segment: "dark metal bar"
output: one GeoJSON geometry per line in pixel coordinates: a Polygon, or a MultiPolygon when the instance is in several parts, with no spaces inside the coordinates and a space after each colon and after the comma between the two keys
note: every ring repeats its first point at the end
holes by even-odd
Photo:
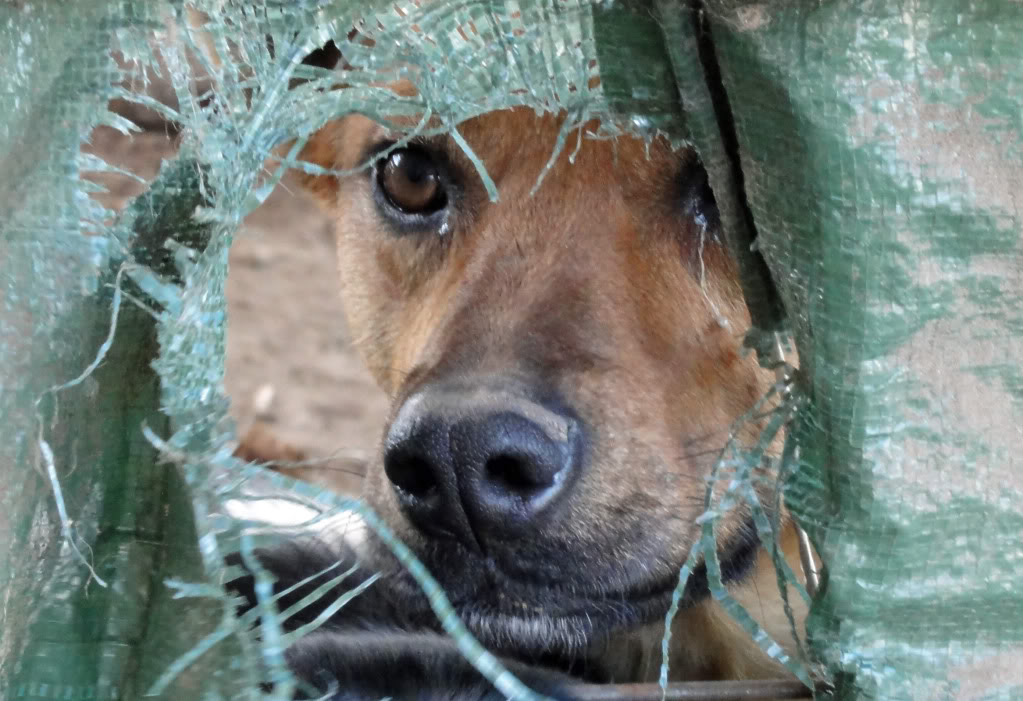
{"type": "MultiPolygon", "coordinates": [[[[672,683],[667,686],[666,701],[739,701],[813,699],[810,690],[797,680],[764,680],[760,681],[733,681],[672,683]]],[[[570,690],[573,698],[582,701],[662,701],[662,691],[657,683],[634,684],[609,684],[605,685],[587,684],[573,685],[570,690]]]]}

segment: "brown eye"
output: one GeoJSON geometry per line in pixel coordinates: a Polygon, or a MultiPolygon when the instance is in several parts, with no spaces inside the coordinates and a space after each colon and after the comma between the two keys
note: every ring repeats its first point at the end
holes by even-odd
{"type": "Polygon", "coordinates": [[[427,153],[417,149],[403,148],[394,151],[381,161],[377,168],[377,178],[379,186],[390,205],[406,214],[426,216],[443,209],[447,202],[446,194],[436,165],[427,153]]]}

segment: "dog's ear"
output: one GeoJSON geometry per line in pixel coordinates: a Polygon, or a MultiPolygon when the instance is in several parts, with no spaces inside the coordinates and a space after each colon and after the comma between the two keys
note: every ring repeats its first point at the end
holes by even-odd
{"type": "MultiPolygon", "coordinates": [[[[336,169],[340,150],[337,146],[337,141],[340,137],[341,125],[335,121],[327,124],[315,133],[300,153],[299,159],[313,164],[326,170],[336,169]]],[[[337,178],[329,175],[316,175],[299,170],[299,180],[307,191],[322,205],[331,208],[336,201],[338,186],[337,178]]],[[[303,59],[303,64],[331,70],[337,67],[342,59],[342,54],[332,39],[325,45],[317,49],[303,59]]]]}
{"type": "MultiPolygon", "coordinates": [[[[311,136],[299,155],[299,159],[329,171],[343,170],[357,165],[354,161],[357,156],[362,156],[361,149],[356,156],[352,151],[352,143],[344,143],[347,132],[343,125],[344,120],[340,119],[326,124],[311,136]]],[[[336,175],[314,174],[299,170],[299,184],[332,214],[336,206],[339,184],[336,175]]],[[[330,70],[340,67],[345,70],[355,70],[334,42],[330,42],[306,56],[302,63],[330,70]]],[[[385,80],[373,85],[391,90],[396,97],[409,98],[417,96],[419,92],[415,85],[406,77],[395,80],[385,80]]],[[[374,40],[360,37],[355,29],[348,34],[348,42],[357,41],[365,47],[371,47],[375,44],[374,40]]],[[[413,126],[417,120],[406,117],[396,117],[391,124],[413,126]]],[[[342,81],[333,87],[338,90],[344,90],[348,85],[342,81]]]]}
{"type": "MultiPolygon", "coordinates": [[[[336,169],[340,153],[335,140],[339,136],[340,126],[337,122],[330,122],[313,135],[300,153],[299,160],[306,161],[326,170],[336,169]]],[[[311,174],[301,170],[297,170],[299,181],[310,194],[321,204],[330,208],[336,200],[338,183],[336,178],[332,176],[311,174]]],[[[339,65],[345,65],[341,52],[335,41],[331,40],[304,57],[301,64],[334,71],[339,65]]],[[[293,79],[289,85],[289,90],[307,81],[301,79],[293,79]]],[[[280,148],[280,154],[287,153],[294,142],[289,141],[280,148]]],[[[268,46],[272,56],[274,52],[273,39],[268,36],[268,46]]]]}
{"type": "MultiPolygon", "coordinates": [[[[340,121],[332,121],[325,125],[312,135],[300,153],[299,160],[307,162],[326,170],[341,170],[340,157],[342,153],[341,142],[343,129],[340,121]]],[[[298,175],[299,182],[310,195],[329,212],[333,212],[337,202],[339,183],[336,176],[328,174],[315,174],[299,170],[298,175]]]]}

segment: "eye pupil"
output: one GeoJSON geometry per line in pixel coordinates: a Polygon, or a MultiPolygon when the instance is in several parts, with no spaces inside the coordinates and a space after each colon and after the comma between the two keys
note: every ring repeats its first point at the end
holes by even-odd
{"type": "Polygon", "coordinates": [[[438,170],[428,154],[412,149],[398,149],[386,157],[378,171],[379,184],[389,203],[397,209],[408,214],[428,215],[441,209],[446,205],[446,198],[438,170]]]}

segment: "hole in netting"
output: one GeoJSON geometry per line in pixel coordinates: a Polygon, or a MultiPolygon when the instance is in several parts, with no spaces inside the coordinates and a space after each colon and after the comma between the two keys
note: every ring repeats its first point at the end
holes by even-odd
{"type": "MultiPolygon", "coordinates": [[[[386,401],[353,351],[342,320],[332,222],[301,192],[294,176],[287,176],[263,204],[247,217],[232,246],[227,284],[227,303],[230,326],[227,333],[226,384],[241,443],[241,457],[260,462],[306,461],[303,467],[284,467],[284,472],[350,495],[360,493],[365,462],[373,458],[385,420],[386,401]]],[[[531,568],[542,573],[556,570],[560,591],[585,590],[592,580],[618,570],[618,550],[596,548],[552,561],[545,532],[516,543],[531,568]]],[[[131,138],[112,131],[97,130],[89,150],[107,161],[151,180],[161,159],[175,154],[168,125],[158,124],[131,138]]],[[[508,453],[491,459],[486,466],[489,479],[524,496],[539,487],[528,458],[508,453]]],[[[387,473],[394,483],[414,495],[431,498],[433,508],[442,496],[430,467],[422,460],[410,459],[387,473]]],[[[436,558],[431,562],[449,582],[454,574],[465,576],[470,597],[481,593],[483,604],[497,610],[510,604],[503,591],[488,600],[487,581],[470,579],[495,563],[472,561],[467,566],[436,558]]],[[[432,531],[448,538],[475,539],[484,553],[479,533],[454,533],[471,519],[456,517],[461,504],[443,504],[446,521],[432,531]]],[[[615,519],[599,513],[580,524],[594,537],[625,542],[615,519]]],[[[138,190],[126,180],[107,176],[114,187],[106,202],[118,209],[138,190]]],[[[503,520],[509,513],[488,514],[491,539],[519,537],[503,520]]],[[[563,202],[566,208],[600,212],[600,198],[591,196],[563,202]]],[[[558,427],[557,413],[519,397],[517,403],[558,427]]],[[[528,177],[554,164],[545,151],[531,154],[528,177]]],[[[572,306],[574,289],[556,299],[571,314],[586,315],[585,305],[572,306]]],[[[605,473],[601,478],[609,491],[618,488],[622,477],[605,473]]],[[[532,602],[514,600],[515,611],[542,611],[532,602]]],[[[597,426],[599,430],[620,436],[635,427],[597,426]]],[[[585,265],[584,258],[565,256],[566,268],[585,265]]],[[[640,469],[660,469],[666,462],[652,458],[640,469]]],[[[684,495],[697,501],[703,489],[698,485],[684,495]]],[[[517,255],[525,258],[532,250],[516,242],[517,255]]],[[[585,156],[583,160],[599,170],[607,164],[585,156]]],[[[644,487],[656,478],[677,476],[652,472],[644,487]]],[[[601,614],[604,602],[596,599],[592,612],[601,614]]],[[[678,175],[673,171],[657,177],[659,181],[678,175]]],[[[572,159],[583,143],[581,130],[572,159]]],[[[628,503],[619,510],[645,508],[628,503]]],[[[557,172],[547,186],[557,188],[557,172]]],[[[734,572],[726,560],[720,569],[734,572]]],[[[551,138],[567,139],[568,131],[551,138]]],[[[546,649],[548,640],[534,643],[546,649]]],[[[649,156],[635,162],[649,164],[649,156]]]]}

